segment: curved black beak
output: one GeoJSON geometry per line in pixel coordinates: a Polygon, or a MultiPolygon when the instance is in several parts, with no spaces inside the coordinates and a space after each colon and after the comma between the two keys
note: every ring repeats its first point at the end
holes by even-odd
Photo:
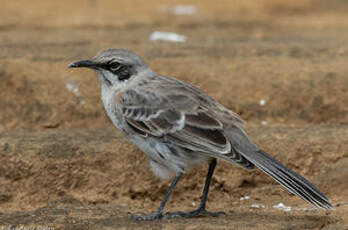
{"type": "Polygon", "coordinates": [[[96,63],[93,62],[89,60],[81,60],[83,61],[78,61],[70,64],[68,67],[69,68],[79,68],[83,67],[90,68],[94,68],[96,67],[96,63]]]}

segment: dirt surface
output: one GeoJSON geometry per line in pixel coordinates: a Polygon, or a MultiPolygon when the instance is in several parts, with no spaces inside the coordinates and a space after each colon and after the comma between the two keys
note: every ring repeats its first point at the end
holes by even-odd
{"type": "MultiPolygon", "coordinates": [[[[280,0],[240,1],[200,1],[194,4],[187,1],[119,1],[107,0],[43,1],[7,0],[1,3],[0,18],[0,229],[348,229],[348,183],[348,35],[348,2],[341,0],[295,0],[286,3],[280,0]],[[227,216],[141,222],[131,221],[128,211],[144,213],[156,210],[168,187],[169,181],[161,181],[152,175],[145,155],[126,140],[112,126],[106,116],[100,101],[100,88],[93,72],[86,70],[73,71],[66,68],[70,62],[94,56],[98,51],[109,47],[128,48],[142,56],[155,71],[164,75],[174,76],[198,86],[227,107],[239,113],[247,122],[246,129],[255,142],[282,162],[310,180],[329,196],[333,204],[343,204],[330,212],[314,210],[300,199],[290,194],[258,170],[249,172],[224,162],[219,162],[212,183],[208,203],[208,209],[227,212],[227,216]],[[185,43],[150,42],[149,37],[153,31],[168,31],[188,36],[185,43]],[[174,15],[172,6],[183,5],[194,5],[197,11],[191,15],[174,15]],[[280,203],[291,206],[291,212],[272,207],[280,203]]],[[[167,211],[192,210],[198,205],[207,165],[192,169],[179,183],[167,207],[167,211]]]]}

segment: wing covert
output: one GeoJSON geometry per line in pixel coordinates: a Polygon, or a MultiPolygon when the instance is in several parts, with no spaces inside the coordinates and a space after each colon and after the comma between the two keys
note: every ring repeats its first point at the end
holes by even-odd
{"type": "Polygon", "coordinates": [[[191,150],[209,153],[227,153],[231,151],[231,147],[230,143],[223,133],[223,124],[209,113],[209,110],[203,107],[193,98],[188,95],[168,94],[150,94],[147,92],[143,95],[132,90],[123,93],[120,98],[122,115],[127,123],[133,131],[142,136],[154,136],[163,138],[163,140],[173,142],[178,145],[191,150]]]}

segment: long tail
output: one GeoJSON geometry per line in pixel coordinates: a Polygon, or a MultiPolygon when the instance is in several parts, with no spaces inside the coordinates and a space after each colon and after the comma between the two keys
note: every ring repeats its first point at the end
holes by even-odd
{"type": "Polygon", "coordinates": [[[229,135],[232,144],[237,151],[248,160],[260,169],[269,175],[288,190],[293,193],[300,197],[307,202],[319,208],[326,209],[332,209],[333,207],[330,202],[329,199],[312,184],[307,180],[301,176],[285,166],[267,153],[262,150],[256,148],[256,147],[250,140],[244,132],[244,131],[237,127],[233,127],[229,135]]]}
{"type": "Polygon", "coordinates": [[[259,150],[251,154],[241,154],[250,161],[256,166],[269,175],[279,183],[291,192],[297,195],[307,202],[319,208],[328,209],[332,209],[332,206],[327,197],[321,192],[312,184],[307,180],[298,174],[286,167],[278,161],[273,158],[267,153],[261,150],[259,150]]]}

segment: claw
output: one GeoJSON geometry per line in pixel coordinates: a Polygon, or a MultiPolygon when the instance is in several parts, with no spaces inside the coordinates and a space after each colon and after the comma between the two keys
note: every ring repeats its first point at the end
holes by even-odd
{"type": "Polygon", "coordinates": [[[142,221],[148,221],[158,219],[160,219],[164,217],[162,213],[155,212],[157,213],[153,213],[149,215],[138,215],[133,213],[129,213],[131,218],[135,220],[142,221]]]}
{"type": "Polygon", "coordinates": [[[164,219],[183,218],[192,218],[200,216],[207,216],[218,217],[219,215],[223,215],[227,216],[226,212],[221,211],[217,212],[206,211],[208,210],[200,208],[199,209],[188,212],[182,212],[182,211],[171,213],[173,212],[168,212],[164,214],[157,212],[147,215],[138,215],[133,213],[129,213],[132,219],[140,221],[149,221],[159,219],[164,219]]]}
{"type": "Polygon", "coordinates": [[[216,212],[207,211],[206,209],[199,208],[199,209],[188,212],[180,212],[171,213],[169,212],[165,213],[164,218],[168,219],[177,218],[192,218],[200,216],[207,216],[218,217],[219,215],[223,215],[227,216],[227,214],[226,213],[222,211],[216,212]]]}

